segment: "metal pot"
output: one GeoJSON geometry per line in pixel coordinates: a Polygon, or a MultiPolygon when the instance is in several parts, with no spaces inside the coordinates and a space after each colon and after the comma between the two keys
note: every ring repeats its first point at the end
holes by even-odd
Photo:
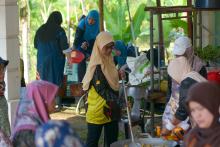
{"type": "Polygon", "coordinates": [[[138,99],[145,98],[146,100],[148,93],[147,89],[141,86],[139,86],[129,85],[128,87],[127,85],[126,92],[127,90],[127,95],[133,97],[134,99],[138,99]]]}
{"type": "MultiPolygon", "coordinates": [[[[151,145],[153,147],[174,147],[178,145],[177,142],[173,141],[168,141],[161,138],[141,138],[139,139],[135,139],[135,143],[139,143],[141,145],[151,145]]],[[[128,145],[130,142],[131,144],[131,140],[122,140],[115,142],[113,144],[112,143],[110,147],[124,147],[128,145]]]]}

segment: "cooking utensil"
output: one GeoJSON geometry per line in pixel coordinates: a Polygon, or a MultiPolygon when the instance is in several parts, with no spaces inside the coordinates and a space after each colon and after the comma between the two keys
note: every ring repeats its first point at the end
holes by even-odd
{"type": "Polygon", "coordinates": [[[140,143],[136,142],[135,142],[133,133],[132,129],[131,120],[131,116],[128,106],[128,101],[126,88],[124,79],[122,79],[122,84],[125,98],[126,106],[127,114],[128,118],[129,128],[131,136],[131,141],[128,145],[128,147],[141,147],[140,143]]]}

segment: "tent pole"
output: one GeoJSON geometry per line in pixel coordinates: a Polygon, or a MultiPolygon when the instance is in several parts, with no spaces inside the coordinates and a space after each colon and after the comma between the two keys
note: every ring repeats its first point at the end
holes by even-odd
{"type": "Polygon", "coordinates": [[[104,3],[103,0],[99,0],[99,6],[100,20],[100,32],[103,31],[104,31],[104,14],[103,7],[104,3]]]}

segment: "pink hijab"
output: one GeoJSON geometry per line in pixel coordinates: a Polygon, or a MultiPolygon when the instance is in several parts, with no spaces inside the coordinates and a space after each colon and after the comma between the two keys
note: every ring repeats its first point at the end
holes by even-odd
{"type": "Polygon", "coordinates": [[[12,137],[16,134],[15,133],[25,129],[26,130],[31,130],[35,131],[38,126],[41,125],[46,122],[50,119],[48,112],[47,107],[51,105],[55,97],[59,87],[49,82],[40,80],[36,80],[38,81],[34,81],[27,85],[25,92],[25,93],[20,99],[19,106],[18,104],[16,116],[12,137]]]}

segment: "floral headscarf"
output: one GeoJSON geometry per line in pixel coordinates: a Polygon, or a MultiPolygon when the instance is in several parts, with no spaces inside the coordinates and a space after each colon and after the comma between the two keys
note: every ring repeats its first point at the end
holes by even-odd
{"type": "Polygon", "coordinates": [[[64,121],[49,121],[37,129],[35,137],[35,143],[36,147],[83,147],[83,146],[80,140],[77,135],[71,127],[70,124],[64,121]]]}
{"type": "Polygon", "coordinates": [[[33,81],[32,83],[28,84],[26,88],[25,93],[20,99],[20,101],[17,110],[16,116],[15,123],[12,136],[13,137],[18,131],[26,129],[35,131],[38,126],[41,125],[46,122],[50,119],[48,112],[47,107],[51,105],[53,101],[58,90],[58,86],[56,86],[56,85],[46,81],[39,80],[37,81],[33,81]]]}

